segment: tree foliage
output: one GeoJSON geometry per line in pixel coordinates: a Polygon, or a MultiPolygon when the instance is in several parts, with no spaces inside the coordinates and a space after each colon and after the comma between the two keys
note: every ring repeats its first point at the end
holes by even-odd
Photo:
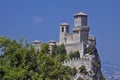
{"type": "Polygon", "coordinates": [[[48,44],[44,43],[43,45],[42,43],[41,49],[41,53],[48,54],[49,52],[49,48],[48,44]]]}
{"type": "Polygon", "coordinates": [[[79,51],[74,51],[76,52],[72,52],[68,55],[69,57],[70,58],[80,58],[80,54],[79,51]]]}
{"type": "Polygon", "coordinates": [[[85,75],[89,74],[88,73],[86,69],[86,66],[85,65],[81,65],[80,69],[79,67],[80,73],[81,73],[85,75]]]}
{"type": "Polygon", "coordinates": [[[66,51],[64,45],[59,46],[55,46],[52,53],[52,56],[44,53],[48,53],[48,45],[46,44],[43,45],[41,50],[42,51],[37,54],[35,54],[35,51],[33,46],[26,41],[24,41],[22,37],[20,40],[20,42],[18,42],[15,40],[10,40],[9,38],[2,36],[4,37],[0,37],[0,47],[3,53],[3,54],[0,55],[0,80],[59,80],[57,79],[62,80],[64,79],[69,80],[70,78],[70,74],[71,76],[74,72],[75,74],[75,69],[71,69],[70,67],[64,66],[63,66],[61,61],[63,61],[65,57],[66,53],[66,51]]]}
{"type": "Polygon", "coordinates": [[[54,57],[57,55],[59,55],[61,57],[60,60],[63,61],[65,60],[67,55],[65,47],[62,43],[61,45],[57,46],[58,45],[54,45],[52,49],[52,53],[51,56],[54,57]]]}

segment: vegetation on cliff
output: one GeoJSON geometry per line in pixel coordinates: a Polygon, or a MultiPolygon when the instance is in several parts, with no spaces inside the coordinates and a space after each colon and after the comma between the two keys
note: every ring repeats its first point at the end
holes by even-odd
{"type": "Polygon", "coordinates": [[[61,62],[65,59],[66,52],[64,47],[63,45],[59,46],[55,46],[53,52],[52,52],[53,54],[52,55],[48,55],[48,46],[47,44],[43,44],[42,49],[41,47],[41,52],[39,52],[36,54],[33,46],[26,41],[21,38],[19,43],[15,40],[11,40],[8,38],[4,37],[0,37],[0,47],[2,51],[2,54],[0,56],[0,80],[59,80],[57,79],[61,80],[65,79],[68,80],[70,79],[70,75],[72,75],[74,74],[76,70],[66,66],[63,66],[61,62]]]}
{"type": "MultiPolygon", "coordinates": [[[[19,42],[15,40],[12,40],[4,36],[2,37],[0,37],[0,51],[1,49],[0,58],[0,80],[61,80],[65,79],[67,80],[71,80],[71,76],[72,77],[76,75],[78,71],[77,72],[76,68],[71,68],[67,66],[64,66],[63,63],[64,60],[72,58],[80,58],[80,54],[78,51],[74,52],[72,52],[68,55],[67,55],[65,47],[63,44],[58,46],[57,45],[53,46],[51,55],[50,53],[48,44],[42,44],[41,49],[41,50],[36,53],[36,52],[32,44],[29,44],[28,41],[27,41],[22,38],[21,38],[19,42]]],[[[93,50],[96,56],[95,60],[92,62],[92,66],[93,64],[95,71],[102,66],[99,65],[101,65],[99,61],[97,62],[95,61],[99,58],[98,57],[96,49],[93,49],[89,48],[85,50],[90,53],[91,53],[93,50]]],[[[87,66],[81,65],[81,67],[79,67],[79,74],[84,75],[88,75],[88,73],[86,67],[87,66]]],[[[83,78],[79,77],[78,80],[84,80],[83,78]]],[[[105,80],[103,76],[100,77],[102,77],[101,80],[105,80]]]]}

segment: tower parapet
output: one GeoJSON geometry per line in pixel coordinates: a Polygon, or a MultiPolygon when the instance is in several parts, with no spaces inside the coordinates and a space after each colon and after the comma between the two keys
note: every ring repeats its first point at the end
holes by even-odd
{"type": "Polygon", "coordinates": [[[81,12],[74,15],[74,27],[78,27],[87,26],[87,17],[88,15],[84,13],[81,11],[81,12]]]}

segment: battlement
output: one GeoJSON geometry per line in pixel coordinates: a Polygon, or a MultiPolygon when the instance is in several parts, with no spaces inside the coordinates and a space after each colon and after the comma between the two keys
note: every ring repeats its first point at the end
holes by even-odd
{"type": "Polygon", "coordinates": [[[74,68],[79,69],[81,65],[85,65],[88,70],[92,69],[91,68],[91,60],[83,58],[82,59],[80,58],[71,58],[73,59],[69,59],[63,62],[63,65],[68,66],[72,68],[74,68]]]}
{"type": "Polygon", "coordinates": [[[76,61],[74,62],[79,61],[90,61],[89,58],[80,58],[74,57],[76,58],[71,58],[67,60],[63,61],[66,62],[71,62],[72,60],[72,62],[76,61]]]}

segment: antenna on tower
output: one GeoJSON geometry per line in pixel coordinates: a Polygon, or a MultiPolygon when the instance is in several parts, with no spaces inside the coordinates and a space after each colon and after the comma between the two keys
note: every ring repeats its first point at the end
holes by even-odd
{"type": "Polygon", "coordinates": [[[81,9],[81,12],[83,12],[83,9],[81,9]]]}
{"type": "Polygon", "coordinates": [[[78,7],[75,8],[75,13],[78,13],[78,7]]]}
{"type": "Polygon", "coordinates": [[[63,19],[63,22],[66,22],[66,19],[63,19]]]}
{"type": "MultiPolygon", "coordinates": [[[[75,13],[79,13],[79,10],[77,6],[75,9],[75,13]]],[[[80,12],[83,12],[83,9],[80,9],[80,12]]]]}

